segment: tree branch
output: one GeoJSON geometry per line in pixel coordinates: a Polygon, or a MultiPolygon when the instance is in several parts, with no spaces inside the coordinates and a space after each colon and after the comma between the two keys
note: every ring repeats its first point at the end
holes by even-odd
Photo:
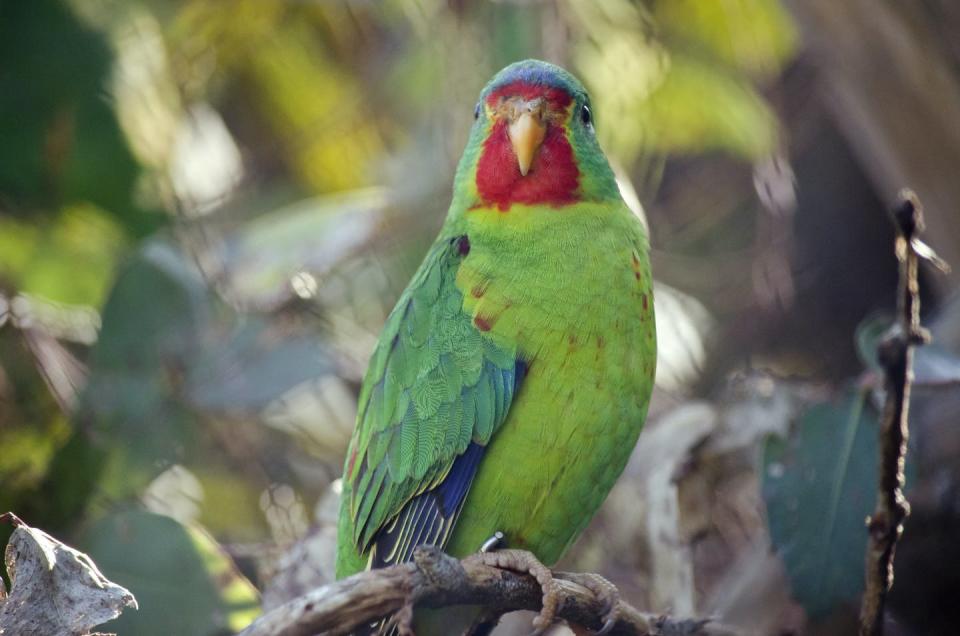
{"type": "MultiPolygon", "coordinates": [[[[345,635],[360,626],[396,612],[414,603],[418,606],[436,608],[457,605],[478,605],[495,615],[523,609],[536,611],[540,609],[542,597],[540,586],[532,577],[487,566],[470,557],[459,561],[430,545],[416,549],[413,562],[363,572],[312,591],[260,617],[238,636],[276,636],[345,635]]],[[[624,636],[739,636],[735,629],[704,619],[678,619],[641,612],[621,601],[617,621],[609,634],[624,636]]],[[[601,628],[604,608],[590,591],[578,584],[563,579],[563,573],[555,573],[560,595],[557,616],[570,622],[596,630],[601,628]]]]}
{"type": "Polygon", "coordinates": [[[918,237],[923,228],[922,208],[914,193],[906,189],[900,193],[900,201],[892,213],[897,232],[895,251],[899,264],[899,274],[897,324],[879,345],[878,359],[883,371],[886,395],[880,430],[880,462],[877,503],[874,513],[867,521],[869,536],[866,558],[866,584],[861,606],[859,634],[863,636],[880,636],[883,632],[883,616],[886,597],[894,579],[893,562],[896,545],[902,533],[904,522],[909,513],[909,506],[903,494],[905,458],[909,434],[908,414],[912,375],[913,348],[928,341],[928,333],[920,326],[918,269],[920,259],[925,257],[944,270],[945,266],[918,237]]]}

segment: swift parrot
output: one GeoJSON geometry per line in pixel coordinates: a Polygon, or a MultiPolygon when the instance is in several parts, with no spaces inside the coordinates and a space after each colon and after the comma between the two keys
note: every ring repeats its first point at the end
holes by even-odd
{"type": "Polygon", "coordinates": [[[507,547],[532,552],[544,565],[554,564],[588,524],[626,464],[643,425],[654,380],[656,347],[652,285],[645,228],[622,200],[613,172],[597,141],[589,96],[581,83],[568,72],[544,61],[528,60],[503,68],[481,92],[469,138],[457,169],[448,214],[437,239],[386,321],[361,386],[356,427],[345,460],[336,563],[338,577],[411,560],[415,547],[432,544],[459,558],[475,552],[499,531],[507,547]]]}

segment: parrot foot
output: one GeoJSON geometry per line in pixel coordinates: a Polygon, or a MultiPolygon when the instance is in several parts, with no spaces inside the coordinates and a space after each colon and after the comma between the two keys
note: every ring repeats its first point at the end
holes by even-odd
{"type": "Polygon", "coordinates": [[[537,580],[543,592],[541,612],[533,620],[534,630],[530,636],[536,636],[543,633],[554,622],[559,598],[559,589],[550,569],[541,563],[531,552],[520,550],[501,550],[492,552],[481,552],[468,557],[488,566],[528,574],[537,580]]]}
{"type": "Polygon", "coordinates": [[[577,573],[557,572],[554,577],[578,584],[592,592],[602,606],[601,620],[603,624],[602,628],[597,632],[595,636],[603,636],[611,631],[620,617],[620,594],[618,588],[607,579],[597,574],[589,573],[577,573]]]}
{"type": "Polygon", "coordinates": [[[416,636],[412,626],[413,622],[413,602],[409,600],[388,619],[380,634],[387,634],[391,636],[416,636]]]}

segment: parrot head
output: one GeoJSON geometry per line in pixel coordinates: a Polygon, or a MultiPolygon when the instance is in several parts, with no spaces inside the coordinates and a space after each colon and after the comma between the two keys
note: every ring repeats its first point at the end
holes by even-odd
{"type": "Polygon", "coordinates": [[[490,207],[506,213],[514,204],[560,208],[585,200],[600,201],[620,197],[613,173],[596,140],[589,96],[581,83],[562,68],[537,60],[527,60],[508,66],[498,73],[483,90],[474,111],[475,122],[457,173],[455,195],[466,208],[490,207]]]}

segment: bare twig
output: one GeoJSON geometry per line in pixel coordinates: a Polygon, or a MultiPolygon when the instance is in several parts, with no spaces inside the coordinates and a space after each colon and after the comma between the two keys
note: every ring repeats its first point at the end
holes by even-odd
{"type": "Polygon", "coordinates": [[[861,636],[880,636],[883,632],[883,616],[886,596],[893,582],[893,560],[897,542],[903,531],[903,524],[909,512],[909,506],[903,494],[905,457],[909,432],[908,413],[912,376],[913,346],[928,342],[928,333],[920,326],[918,268],[920,258],[926,258],[939,266],[943,265],[918,238],[923,229],[922,209],[916,195],[907,189],[900,193],[900,200],[893,213],[897,234],[895,250],[899,265],[899,275],[897,325],[881,343],[878,352],[879,362],[883,370],[886,395],[880,431],[880,463],[878,493],[875,511],[867,521],[869,536],[866,558],[866,585],[862,600],[859,632],[861,636]]]}
{"type": "MultiPolygon", "coordinates": [[[[413,562],[364,572],[312,591],[264,615],[244,630],[239,636],[306,636],[315,634],[334,635],[348,634],[358,627],[401,610],[413,601],[417,606],[436,608],[457,605],[480,605],[493,616],[521,609],[539,611],[543,592],[532,577],[488,566],[470,557],[460,561],[426,545],[417,549],[413,562]]],[[[678,619],[641,612],[621,601],[616,624],[609,634],[626,636],[737,636],[738,632],[731,628],[705,619],[678,619]]],[[[557,616],[570,622],[596,630],[601,629],[605,607],[586,587],[563,579],[563,573],[555,573],[560,595],[557,616]]]]}

